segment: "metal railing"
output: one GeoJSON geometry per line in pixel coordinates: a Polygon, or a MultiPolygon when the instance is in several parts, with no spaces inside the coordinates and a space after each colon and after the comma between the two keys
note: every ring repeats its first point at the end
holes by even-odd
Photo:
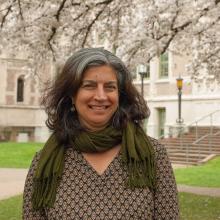
{"type": "MultiPolygon", "coordinates": [[[[186,133],[190,130],[191,127],[195,127],[195,141],[200,138],[199,135],[199,131],[198,133],[199,128],[197,127],[200,127],[201,129],[202,126],[207,127],[209,127],[210,132],[209,133],[209,134],[213,134],[213,128],[216,127],[220,127],[220,122],[219,120],[219,124],[213,124],[213,117],[216,113],[220,113],[220,108],[219,110],[213,111],[213,112],[201,117],[198,119],[186,125],[182,124],[182,126],[180,123],[179,127],[175,125],[173,126],[169,126],[175,128],[174,130],[170,129],[169,130],[168,132],[158,137],[160,139],[166,137],[171,137],[180,135],[186,133]],[[200,122],[207,118],[211,119],[208,121],[211,123],[206,123],[201,126],[199,126],[199,122],[200,122]]],[[[220,120],[220,117],[219,118],[220,120]]]]}
{"type": "Polygon", "coordinates": [[[169,131],[165,134],[159,137],[159,139],[165,138],[168,137],[178,137],[179,144],[179,148],[183,153],[185,150],[185,161],[189,163],[189,157],[191,152],[196,151],[197,153],[197,158],[203,159],[204,155],[201,147],[205,147],[200,143],[205,140],[209,141],[204,145],[207,146],[209,150],[209,154],[212,154],[213,152],[212,142],[213,136],[218,135],[220,134],[220,116],[216,117],[216,115],[220,113],[220,109],[219,109],[201,117],[193,122],[186,125],[175,125],[170,127],[169,131]],[[197,148],[192,148],[191,146],[195,146],[197,148]],[[193,140],[190,142],[189,144],[189,140],[193,140]]]}
{"type": "Polygon", "coordinates": [[[216,137],[220,135],[220,131],[215,132],[217,133],[211,133],[210,135],[210,133],[203,136],[192,143],[193,146],[197,146],[199,150],[199,155],[201,152],[202,147],[207,146],[209,150],[209,153],[212,154],[216,151],[213,150],[213,139],[216,135],[216,137]],[[208,141],[207,145],[206,143],[201,143],[204,141],[205,141],[208,140],[208,141]]]}

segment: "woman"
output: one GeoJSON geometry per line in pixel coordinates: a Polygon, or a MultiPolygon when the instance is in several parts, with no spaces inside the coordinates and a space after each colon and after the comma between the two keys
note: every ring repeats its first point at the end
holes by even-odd
{"type": "Polygon", "coordinates": [[[125,219],[123,220],[134,219],[140,220],[145,219],[178,219],[178,210],[177,191],[172,169],[164,147],[154,139],[147,136],[141,126],[141,121],[149,116],[149,111],[144,100],[132,84],[131,74],[119,58],[104,49],[91,48],[80,50],[68,59],[62,71],[51,88],[49,88],[43,100],[48,117],[47,125],[53,132],[42,150],[35,156],[27,177],[24,192],[24,200],[23,215],[24,219],[97,219],[125,219]]]}

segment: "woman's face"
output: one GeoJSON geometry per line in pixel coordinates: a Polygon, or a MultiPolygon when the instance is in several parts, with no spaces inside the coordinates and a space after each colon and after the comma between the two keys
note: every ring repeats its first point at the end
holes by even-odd
{"type": "Polygon", "coordinates": [[[79,120],[82,125],[83,126],[92,131],[100,130],[106,127],[110,120],[113,115],[117,109],[119,100],[118,84],[116,74],[114,70],[110,66],[104,65],[97,67],[90,67],[84,72],[84,76],[82,80],[82,83],[76,95],[73,99],[78,115],[79,120]]]}

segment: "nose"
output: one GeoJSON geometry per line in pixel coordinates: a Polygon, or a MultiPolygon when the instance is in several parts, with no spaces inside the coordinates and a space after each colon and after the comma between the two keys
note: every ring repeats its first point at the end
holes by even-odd
{"type": "Polygon", "coordinates": [[[104,85],[99,85],[96,90],[96,92],[94,98],[99,101],[106,100],[107,98],[106,92],[103,86],[104,85]]]}

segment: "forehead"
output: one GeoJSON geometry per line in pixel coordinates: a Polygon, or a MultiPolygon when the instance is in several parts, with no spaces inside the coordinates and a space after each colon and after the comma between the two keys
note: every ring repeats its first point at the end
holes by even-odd
{"type": "Polygon", "coordinates": [[[104,66],[90,67],[87,69],[86,70],[83,75],[82,81],[89,80],[93,80],[98,81],[96,80],[107,81],[116,81],[117,83],[117,78],[116,71],[111,67],[107,65],[102,65],[104,66]]]}

